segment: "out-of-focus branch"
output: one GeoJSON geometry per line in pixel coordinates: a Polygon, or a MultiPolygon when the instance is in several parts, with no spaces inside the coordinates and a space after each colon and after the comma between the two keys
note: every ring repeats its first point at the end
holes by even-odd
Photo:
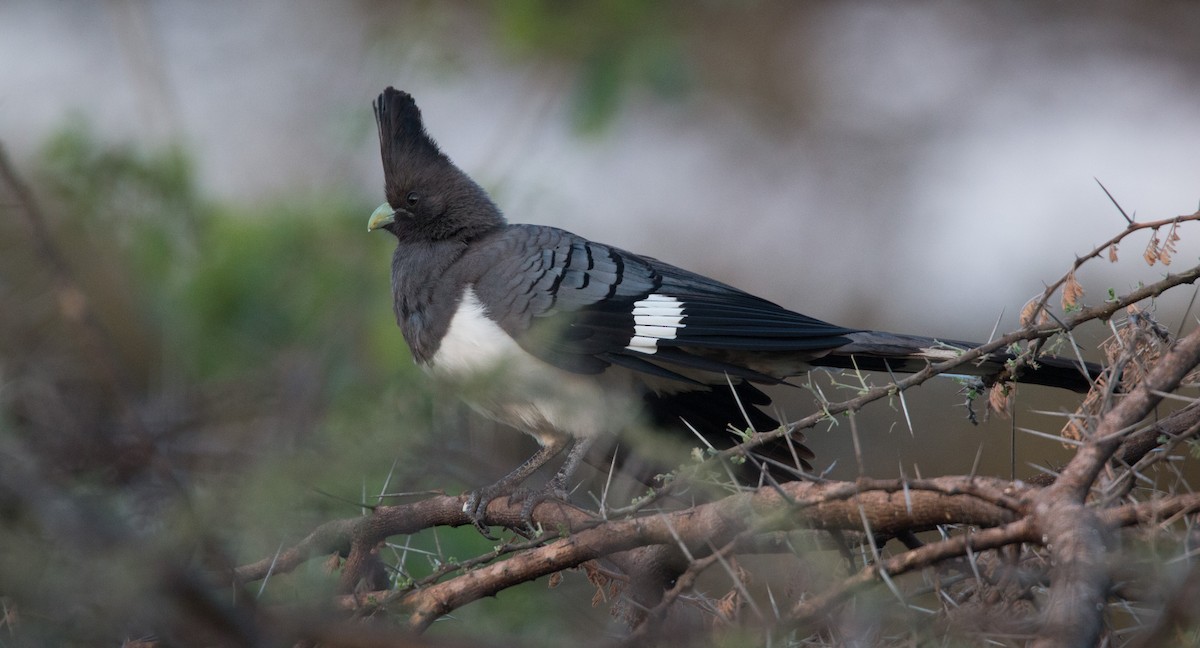
{"type": "Polygon", "coordinates": [[[1023,542],[1035,542],[1037,538],[1037,526],[1027,517],[1007,525],[952,537],[940,542],[929,544],[867,567],[838,586],[813,597],[802,600],[793,607],[789,614],[792,623],[798,625],[812,623],[827,613],[835,606],[863,588],[878,581],[882,575],[895,576],[934,564],[942,560],[966,555],[968,551],[976,552],[1023,542]]]}
{"type": "Polygon", "coordinates": [[[841,500],[826,500],[822,495],[831,485],[795,482],[761,489],[672,513],[604,523],[517,555],[508,560],[463,574],[449,581],[404,596],[400,602],[413,610],[409,627],[422,630],[439,617],[460,606],[511,586],[600,557],[641,546],[679,543],[698,553],[708,545],[723,545],[747,529],[766,531],[803,525],[819,528],[861,529],[864,515],[876,533],[931,529],[951,519],[981,526],[995,526],[1013,520],[1013,513],[966,495],[945,495],[928,491],[894,492],[867,491],[841,500]]]}
{"type": "Polygon", "coordinates": [[[1163,599],[1166,604],[1161,614],[1149,631],[1135,644],[1136,648],[1154,648],[1169,645],[1189,631],[1189,625],[1193,628],[1200,620],[1200,609],[1195,602],[1200,599],[1200,565],[1193,563],[1191,567],[1171,590],[1169,593],[1164,593],[1163,599]]]}
{"type": "MultiPolygon", "coordinates": [[[[1193,431],[1200,422],[1200,402],[1190,404],[1158,421],[1129,434],[1121,444],[1120,448],[1114,453],[1114,458],[1120,465],[1133,466],[1140,463],[1148,454],[1163,446],[1163,440],[1179,438],[1197,434],[1193,431]]],[[[1041,487],[1050,486],[1057,478],[1056,474],[1045,473],[1029,478],[1026,483],[1041,487]]]]}
{"type": "MultiPolygon", "coordinates": [[[[757,533],[779,529],[806,528],[861,530],[864,514],[875,533],[931,529],[950,520],[986,527],[1010,523],[1017,514],[966,492],[977,490],[971,477],[954,477],[925,480],[927,488],[903,488],[899,481],[879,484],[894,488],[869,490],[842,481],[818,484],[797,482],[736,495],[681,511],[632,519],[601,522],[584,511],[550,501],[536,507],[533,520],[548,528],[565,527],[571,535],[425,588],[368,597],[383,603],[398,603],[414,610],[410,623],[417,630],[453,609],[520,583],[595,559],[646,546],[682,543],[703,555],[706,547],[727,542],[747,530],[757,533]]],[[[264,577],[270,568],[279,573],[289,571],[309,557],[353,546],[342,583],[354,583],[367,560],[354,558],[386,537],[439,525],[454,526],[472,524],[461,508],[466,498],[442,496],[411,504],[380,507],[370,516],[327,523],[273,560],[267,559],[236,569],[235,576],[240,582],[264,577]]],[[[520,504],[509,505],[503,498],[492,501],[487,510],[487,524],[519,526],[522,522],[520,504]]],[[[365,598],[352,596],[342,604],[356,606],[365,598]]]]}
{"type": "Polygon", "coordinates": [[[1174,390],[1186,375],[1200,363],[1200,329],[1197,329],[1174,344],[1139,385],[1123,397],[1113,409],[1103,416],[1099,424],[1063,470],[1051,489],[1053,496],[1081,503],[1103,467],[1127,438],[1133,426],[1145,417],[1161,401],[1164,394],[1174,390]]]}
{"type": "Polygon", "coordinates": [[[1200,511],[1200,493],[1187,493],[1158,498],[1148,501],[1126,504],[1121,506],[1105,509],[1099,512],[1099,516],[1104,525],[1110,528],[1126,527],[1138,524],[1155,524],[1172,517],[1200,511]]]}
{"type": "Polygon", "coordinates": [[[1111,575],[1106,563],[1109,529],[1095,510],[1084,502],[1101,470],[1125,440],[1135,424],[1146,416],[1167,392],[1174,390],[1183,378],[1200,363],[1200,328],[1177,342],[1153,367],[1143,380],[1110,411],[1104,414],[1096,427],[1061,472],[1056,482],[1037,495],[1034,513],[1040,523],[1054,565],[1043,631],[1034,644],[1037,648],[1096,645],[1102,628],[1102,612],[1111,575]]]}
{"type": "MultiPolygon", "coordinates": [[[[946,522],[948,514],[961,523],[989,526],[1008,523],[1015,513],[992,500],[1015,505],[1023,493],[1011,484],[1002,498],[1002,480],[953,476],[907,482],[900,480],[868,480],[861,482],[793,482],[729,497],[697,508],[733,514],[750,505],[759,516],[779,517],[772,527],[780,529],[807,528],[861,530],[860,505],[867,511],[874,533],[886,534],[911,529],[923,530],[946,522]]],[[[273,556],[236,568],[233,575],[236,582],[250,582],[266,577],[268,573],[287,573],[311,558],[350,549],[352,545],[371,547],[385,538],[439,526],[462,526],[473,522],[461,509],[467,498],[463,496],[439,496],[408,504],[377,507],[371,515],[327,522],[294,545],[273,556]]],[[[564,528],[570,532],[615,525],[625,521],[602,522],[584,510],[559,502],[547,501],[533,511],[533,521],[545,528],[564,528]]],[[[489,503],[485,521],[488,525],[520,528],[523,524],[520,503],[509,505],[502,497],[489,503]]]]}
{"type": "Polygon", "coordinates": [[[1161,440],[1165,438],[1171,438],[1183,435],[1200,423],[1200,402],[1193,402],[1156,423],[1128,436],[1122,443],[1115,457],[1122,463],[1131,466],[1139,462],[1149,453],[1162,445],[1161,440]]]}
{"type": "MultiPolygon", "coordinates": [[[[0,143],[0,177],[30,229],[33,244],[39,256],[49,269],[54,282],[61,313],[65,320],[79,328],[94,365],[99,367],[126,412],[135,412],[134,383],[111,335],[97,315],[65,254],[57,244],[42,209],[12,163],[2,143],[0,143]]],[[[138,416],[129,416],[130,424],[139,424],[138,416]]]]}

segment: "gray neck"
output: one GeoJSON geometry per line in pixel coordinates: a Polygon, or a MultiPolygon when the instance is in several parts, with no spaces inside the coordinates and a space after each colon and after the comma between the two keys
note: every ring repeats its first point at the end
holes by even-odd
{"type": "Polygon", "coordinates": [[[416,361],[422,364],[427,363],[435,354],[461,298],[463,287],[470,279],[463,276],[458,263],[468,246],[460,241],[440,241],[436,242],[402,242],[397,246],[392,262],[392,284],[396,319],[416,361]]]}

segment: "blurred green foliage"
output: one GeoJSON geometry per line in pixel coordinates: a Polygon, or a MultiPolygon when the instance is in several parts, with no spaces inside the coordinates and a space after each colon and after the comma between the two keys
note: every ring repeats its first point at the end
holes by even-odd
{"type": "Polygon", "coordinates": [[[678,97],[693,86],[694,75],[682,41],[683,30],[677,22],[683,14],[672,3],[644,2],[637,0],[515,0],[494,3],[495,23],[502,41],[514,51],[534,57],[557,56],[577,63],[572,115],[576,126],[586,132],[598,130],[612,119],[628,87],[644,87],[661,96],[678,97]]]}
{"type": "Polygon", "coordinates": [[[81,126],[74,125],[53,138],[47,147],[41,180],[69,218],[65,228],[78,257],[98,255],[118,264],[121,276],[131,282],[144,310],[196,379],[213,378],[250,369],[291,348],[323,348],[337,376],[357,376],[364,385],[396,373],[408,364],[384,361],[403,359],[403,339],[396,336],[390,310],[386,246],[363,235],[359,205],[336,192],[316,193],[292,205],[275,204],[251,209],[208,203],[197,195],[190,162],[179,147],[148,153],[123,145],[100,147],[81,126]],[[377,254],[363,253],[370,246],[377,254]]]}

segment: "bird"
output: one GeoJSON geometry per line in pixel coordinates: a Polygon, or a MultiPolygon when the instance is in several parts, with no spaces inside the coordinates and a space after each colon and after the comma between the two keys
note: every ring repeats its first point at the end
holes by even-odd
{"type": "MultiPolygon", "coordinates": [[[[843,327],[801,314],[699,273],[549,226],[509,223],[488,193],[450,160],[428,133],[413,96],[389,86],[372,102],[380,141],[386,200],[369,216],[368,231],[386,230],[398,240],[390,268],[396,320],[416,364],[435,379],[451,382],[469,404],[487,417],[532,436],[540,445],[532,456],[495,483],[470,491],[463,508],[481,532],[488,502],[500,496],[523,501],[522,516],[528,521],[536,504],[551,498],[566,500],[568,482],[593,443],[619,434],[640,417],[728,435],[728,428],[770,430],[779,424],[759,407],[770,403],[761,386],[782,384],[817,367],[912,373],[979,344],[843,327]],[[540,490],[520,487],[533,472],[565,451],[567,456],[554,476],[540,490]]],[[[1023,382],[1087,392],[1098,366],[1045,355],[1015,378],[1023,382]]],[[[994,381],[1014,356],[995,352],[956,370],[994,381]]],[[[814,457],[798,434],[786,450],[805,468],[814,457]]]]}

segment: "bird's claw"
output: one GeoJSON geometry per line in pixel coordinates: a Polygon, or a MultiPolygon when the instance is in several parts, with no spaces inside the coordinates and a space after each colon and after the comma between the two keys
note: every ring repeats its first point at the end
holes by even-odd
{"type": "Polygon", "coordinates": [[[553,479],[538,489],[518,488],[514,489],[502,482],[479,488],[470,492],[463,506],[463,511],[471,520],[476,529],[489,540],[498,541],[491,533],[489,527],[485,524],[487,508],[491,501],[506,494],[509,494],[508,502],[510,506],[519,502],[522,503],[520,518],[530,532],[536,532],[532,517],[535,508],[544,501],[555,499],[568,502],[568,493],[559,480],[553,479]]]}
{"type": "Polygon", "coordinates": [[[468,516],[479,533],[489,540],[498,541],[499,539],[492,535],[489,528],[485,523],[487,507],[492,500],[508,492],[503,483],[497,483],[471,491],[463,507],[463,512],[468,516]]]}
{"type": "Polygon", "coordinates": [[[532,516],[535,508],[543,502],[550,500],[568,501],[569,495],[563,486],[555,478],[538,489],[519,489],[513,492],[509,498],[510,505],[521,501],[522,505],[520,516],[529,531],[536,533],[536,528],[533,522],[532,516]]]}

